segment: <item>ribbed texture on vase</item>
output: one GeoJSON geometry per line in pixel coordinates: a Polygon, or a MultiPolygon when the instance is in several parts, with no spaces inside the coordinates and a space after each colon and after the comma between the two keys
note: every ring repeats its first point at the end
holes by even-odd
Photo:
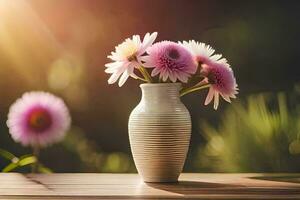
{"type": "MultiPolygon", "coordinates": [[[[140,103],[132,112],[129,119],[129,136],[131,148],[136,166],[139,173],[143,178],[145,182],[173,182],[177,180],[183,168],[189,146],[191,134],[191,121],[189,112],[181,102],[179,98],[178,89],[174,88],[169,89],[163,88],[160,92],[159,88],[155,88],[145,87],[150,90],[143,91],[143,97],[140,103]],[[169,98],[166,92],[170,91],[169,95],[173,98],[169,98]],[[146,94],[151,91],[153,95],[146,94]]],[[[179,87],[174,85],[171,87],[179,87]]]]}

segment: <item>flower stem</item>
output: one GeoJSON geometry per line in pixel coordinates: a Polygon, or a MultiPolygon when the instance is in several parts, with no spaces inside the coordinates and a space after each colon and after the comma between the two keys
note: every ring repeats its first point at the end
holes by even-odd
{"type": "Polygon", "coordinates": [[[210,84],[207,84],[207,83],[203,85],[198,85],[198,84],[188,88],[183,89],[180,91],[180,95],[181,97],[192,92],[196,91],[210,87],[210,84]]]}
{"type": "Polygon", "coordinates": [[[139,66],[139,68],[138,68],[141,73],[144,77],[146,81],[146,82],[151,83],[153,82],[151,77],[148,72],[143,66],[139,66]]]}
{"type": "Polygon", "coordinates": [[[162,83],[163,81],[161,77],[159,77],[159,83],[162,83]]]}
{"type": "Polygon", "coordinates": [[[31,148],[33,148],[33,155],[35,156],[36,160],[36,161],[37,162],[33,163],[32,168],[32,173],[36,173],[38,172],[39,164],[39,157],[40,149],[38,145],[35,145],[31,148]]]}
{"type": "Polygon", "coordinates": [[[142,81],[147,82],[147,80],[138,76],[135,77],[135,78],[142,81]]]}

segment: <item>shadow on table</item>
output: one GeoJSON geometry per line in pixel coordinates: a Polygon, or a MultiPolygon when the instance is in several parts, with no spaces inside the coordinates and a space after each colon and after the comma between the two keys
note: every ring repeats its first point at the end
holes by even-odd
{"type": "Polygon", "coordinates": [[[260,176],[250,177],[248,178],[260,180],[272,181],[279,182],[296,183],[300,183],[300,174],[294,175],[296,174],[293,174],[289,175],[264,175],[260,176]]]}
{"type": "Polygon", "coordinates": [[[187,181],[180,181],[176,183],[145,183],[149,186],[154,188],[184,195],[203,194],[207,193],[211,193],[211,191],[218,191],[222,193],[227,192],[225,191],[230,191],[235,188],[236,189],[240,189],[245,187],[241,185],[232,184],[228,184],[214,183],[207,182],[187,181]]]}
{"type": "Polygon", "coordinates": [[[179,194],[184,195],[203,195],[207,194],[212,195],[269,195],[299,195],[300,191],[299,186],[291,187],[293,186],[285,187],[285,186],[277,188],[269,187],[271,186],[267,183],[264,185],[258,184],[260,185],[255,186],[255,180],[259,181],[260,180],[278,181],[287,181],[291,182],[291,181],[299,183],[299,176],[296,180],[291,176],[260,176],[262,177],[256,176],[258,177],[247,177],[250,179],[235,184],[215,183],[208,182],[186,181],[180,181],[176,183],[145,183],[149,186],[157,189],[179,194]],[[251,183],[251,179],[254,181],[251,183]]]}

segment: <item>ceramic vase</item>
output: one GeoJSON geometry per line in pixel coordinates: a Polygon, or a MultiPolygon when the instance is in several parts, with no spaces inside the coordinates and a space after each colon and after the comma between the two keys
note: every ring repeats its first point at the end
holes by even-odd
{"type": "Polygon", "coordinates": [[[141,84],[142,96],[141,100],[131,113],[129,119],[129,136],[131,149],[136,167],[139,173],[145,182],[176,182],[183,168],[190,142],[191,132],[191,118],[189,112],[181,101],[179,93],[181,87],[181,83],[158,83],[156,84],[141,84]]]}

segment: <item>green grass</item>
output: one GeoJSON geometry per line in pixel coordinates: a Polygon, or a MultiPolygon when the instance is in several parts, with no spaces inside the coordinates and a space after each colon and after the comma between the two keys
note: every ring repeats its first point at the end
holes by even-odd
{"type": "Polygon", "coordinates": [[[275,95],[261,94],[248,97],[245,101],[241,101],[230,106],[228,108],[222,116],[218,126],[214,126],[206,122],[201,124],[202,132],[207,141],[205,145],[200,147],[196,157],[195,166],[205,171],[230,172],[300,172],[300,113],[298,100],[293,103],[287,103],[287,95],[283,93],[279,93],[275,95]]]}

